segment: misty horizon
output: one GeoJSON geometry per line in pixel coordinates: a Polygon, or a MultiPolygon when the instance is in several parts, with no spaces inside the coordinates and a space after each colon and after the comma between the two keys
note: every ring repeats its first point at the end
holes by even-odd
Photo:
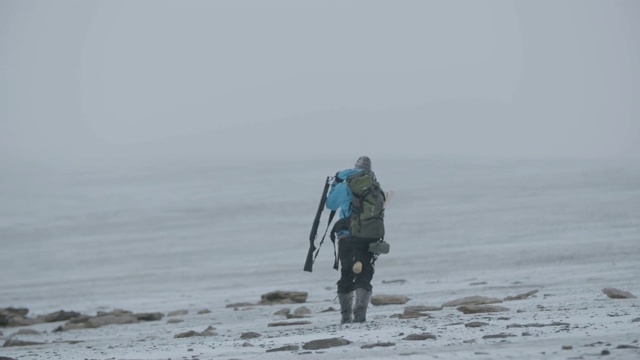
{"type": "Polygon", "coordinates": [[[202,2],[192,1],[31,1],[27,2],[0,0],[0,164],[41,163],[179,159],[292,158],[344,156],[403,157],[473,156],[495,158],[562,158],[637,159],[640,153],[640,106],[636,98],[640,78],[639,3],[632,1],[499,2],[283,1],[202,2]]]}

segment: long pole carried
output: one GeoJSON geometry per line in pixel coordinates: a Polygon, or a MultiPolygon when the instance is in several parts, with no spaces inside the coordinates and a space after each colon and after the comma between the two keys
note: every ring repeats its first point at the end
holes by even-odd
{"type": "Polygon", "coordinates": [[[320,222],[321,216],[325,206],[327,194],[329,189],[330,181],[331,177],[327,176],[320,201],[312,226],[309,239],[310,245],[304,266],[304,271],[311,272],[313,267],[314,260],[313,254],[316,249],[315,244],[315,240],[317,236],[318,229],[320,222]]]}

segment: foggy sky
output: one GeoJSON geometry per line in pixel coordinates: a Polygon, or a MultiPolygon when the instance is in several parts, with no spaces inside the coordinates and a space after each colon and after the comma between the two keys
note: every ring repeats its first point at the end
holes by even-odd
{"type": "Polygon", "coordinates": [[[440,156],[626,158],[640,156],[640,1],[561,1],[143,1],[24,1],[0,0],[0,163],[51,162],[67,160],[98,161],[102,159],[185,157],[216,158],[345,155],[351,159],[363,154],[374,156],[440,156]]]}

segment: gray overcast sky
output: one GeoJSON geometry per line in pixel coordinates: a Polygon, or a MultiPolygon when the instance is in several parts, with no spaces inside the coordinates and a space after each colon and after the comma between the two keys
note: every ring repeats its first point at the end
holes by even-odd
{"type": "Polygon", "coordinates": [[[150,158],[203,156],[209,158],[241,156],[328,155],[444,155],[554,157],[639,157],[640,149],[640,0],[462,1],[145,1],[27,1],[0,0],[0,163],[135,157],[150,158]]]}

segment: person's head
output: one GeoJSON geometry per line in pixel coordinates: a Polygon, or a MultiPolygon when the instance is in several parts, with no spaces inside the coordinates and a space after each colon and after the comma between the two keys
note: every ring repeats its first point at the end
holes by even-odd
{"type": "Polygon", "coordinates": [[[370,171],[372,170],[371,161],[369,157],[367,156],[362,156],[357,159],[357,160],[354,166],[354,168],[364,170],[370,171]]]}

